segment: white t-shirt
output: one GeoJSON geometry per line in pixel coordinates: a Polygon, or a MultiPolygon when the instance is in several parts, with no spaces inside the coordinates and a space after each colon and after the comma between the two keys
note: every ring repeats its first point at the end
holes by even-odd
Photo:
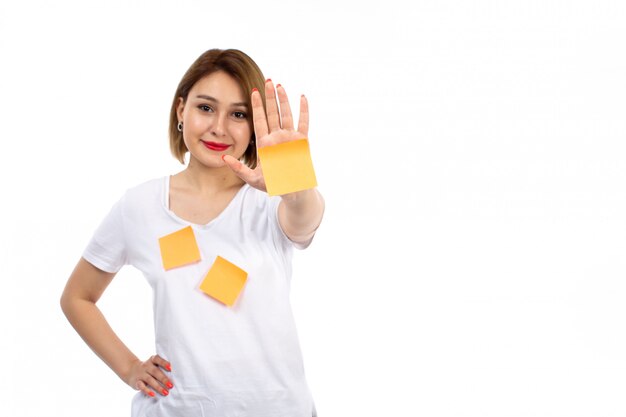
{"type": "Polygon", "coordinates": [[[132,417],[245,417],[310,417],[315,414],[313,400],[306,382],[301,352],[290,303],[291,258],[294,244],[285,236],[278,223],[277,210],[280,200],[245,184],[221,214],[206,225],[196,225],[182,219],[169,210],[169,176],[147,182],[129,190],[114,206],[97,230],[83,254],[84,259],[106,272],[116,272],[125,264],[132,265],[142,272],[152,287],[156,343],[156,353],[172,363],[172,372],[168,374],[174,385],[168,396],[147,397],[140,391],[132,400],[132,417]],[[234,306],[228,307],[205,294],[198,287],[218,255],[237,265],[248,273],[247,281],[234,306]],[[163,266],[158,239],[191,224],[201,255],[200,262],[166,271],[163,266]]]}

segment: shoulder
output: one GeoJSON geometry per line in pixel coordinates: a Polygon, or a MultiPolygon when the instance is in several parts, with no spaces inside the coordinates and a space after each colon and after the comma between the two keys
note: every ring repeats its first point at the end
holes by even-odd
{"type": "Polygon", "coordinates": [[[128,196],[143,196],[151,194],[160,193],[164,187],[167,177],[158,177],[133,186],[127,189],[125,194],[128,196]]]}
{"type": "Polygon", "coordinates": [[[166,177],[162,177],[149,180],[126,189],[122,194],[120,198],[114,206],[117,206],[121,215],[126,217],[135,213],[140,213],[150,206],[158,206],[164,198],[164,193],[166,177]]]}
{"type": "Polygon", "coordinates": [[[145,201],[149,201],[162,196],[165,188],[167,177],[160,177],[143,182],[126,189],[123,195],[123,200],[134,203],[145,201]]]}
{"type": "Polygon", "coordinates": [[[276,210],[280,201],[280,197],[271,197],[265,192],[254,188],[246,184],[242,188],[240,192],[242,195],[241,201],[243,206],[247,209],[258,211],[260,212],[265,211],[272,211],[276,210]]]}
{"type": "Polygon", "coordinates": [[[284,233],[278,219],[278,208],[281,201],[281,196],[269,196],[266,192],[258,190],[245,184],[241,192],[241,218],[247,230],[259,232],[259,236],[265,236],[271,238],[274,242],[275,246],[283,248],[290,246],[290,242],[284,233]]]}

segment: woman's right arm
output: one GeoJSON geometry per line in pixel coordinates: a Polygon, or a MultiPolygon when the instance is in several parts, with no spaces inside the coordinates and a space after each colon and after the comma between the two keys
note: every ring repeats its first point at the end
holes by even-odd
{"type": "Polygon", "coordinates": [[[137,358],[119,338],[112,329],[96,304],[104,291],[116,274],[103,271],[81,258],[70,276],[60,300],[62,310],[73,327],[88,345],[122,380],[134,389],[138,389],[150,396],[155,396],[153,390],[162,395],[167,395],[169,390],[174,386],[162,370],[171,371],[170,363],[156,355],[143,362],[137,358]]]}

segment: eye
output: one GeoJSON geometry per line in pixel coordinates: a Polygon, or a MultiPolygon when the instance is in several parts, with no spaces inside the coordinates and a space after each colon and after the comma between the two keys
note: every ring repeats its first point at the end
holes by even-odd
{"type": "Polygon", "coordinates": [[[234,117],[238,119],[245,119],[247,118],[247,114],[245,112],[237,111],[233,113],[234,117]]]}
{"type": "Polygon", "coordinates": [[[202,104],[197,107],[204,112],[211,112],[214,110],[211,107],[205,104],[202,104]]]}

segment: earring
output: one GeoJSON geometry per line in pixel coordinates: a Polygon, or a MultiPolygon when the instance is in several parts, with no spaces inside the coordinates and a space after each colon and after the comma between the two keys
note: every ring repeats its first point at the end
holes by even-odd
{"type": "Polygon", "coordinates": [[[180,132],[182,132],[183,128],[183,123],[181,122],[179,122],[177,126],[177,130],[180,132]]]}

